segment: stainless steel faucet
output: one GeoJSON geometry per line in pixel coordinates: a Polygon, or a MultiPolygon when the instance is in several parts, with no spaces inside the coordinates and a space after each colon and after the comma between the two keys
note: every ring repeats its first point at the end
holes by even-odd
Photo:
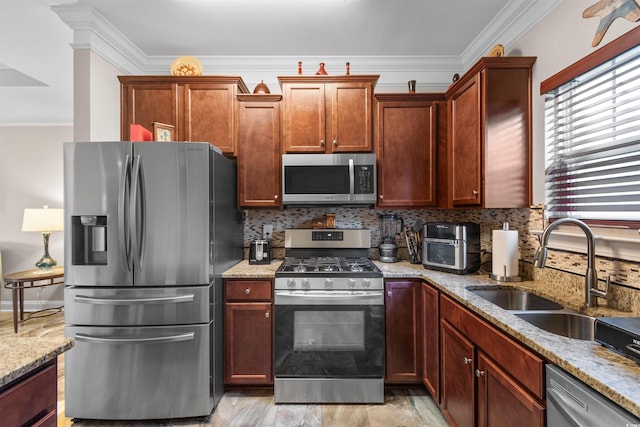
{"type": "Polygon", "coordinates": [[[541,246],[536,250],[533,261],[534,267],[542,268],[545,266],[547,254],[547,247],[549,236],[554,229],[563,224],[574,224],[583,230],[587,239],[587,257],[588,263],[585,275],[585,301],[586,307],[597,305],[596,301],[592,302],[592,296],[606,298],[609,286],[609,278],[607,278],[605,289],[601,290],[597,288],[598,277],[595,267],[595,237],[591,229],[587,224],[580,220],[572,218],[562,218],[551,223],[544,231],[541,238],[541,246]]]}

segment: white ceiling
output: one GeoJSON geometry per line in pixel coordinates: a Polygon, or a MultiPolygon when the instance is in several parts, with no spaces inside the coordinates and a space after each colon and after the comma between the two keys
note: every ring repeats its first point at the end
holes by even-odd
{"type": "Polygon", "coordinates": [[[396,58],[401,62],[411,58],[454,58],[461,66],[485,52],[497,42],[513,41],[557,4],[558,0],[185,0],[0,0],[0,124],[71,124],[73,115],[73,52],[71,44],[84,42],[79,38],[88,25],[107,40],[123,41],[139,69],[148,74],[156,74],[148,65],[162,63],[162,69],[167,70],[172,58],[183,55],[193,55],[206,62],[221,57],[290,57],[294,58],[331,56],[344,57],[362,56],[396,58]]]}

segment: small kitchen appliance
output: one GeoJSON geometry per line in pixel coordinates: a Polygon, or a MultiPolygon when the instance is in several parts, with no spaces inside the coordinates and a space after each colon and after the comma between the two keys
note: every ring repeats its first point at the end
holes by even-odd
{"type": "Polygon", "coordinates": [[[275,274],[274,307],[275,311],[274,368],[274,395],[276,403],[382,403],[384,399],[384,331],[385,325],[384,286],[382,273],[368,257],[371,241],[369,229],[286,229],[285,234],[285,260],[275,274]]]}
{"type": "Polygon", "coordinates": [[[423,234],[422,263],[425,268],[439,270],[459,274],[466,274],[476,272],[480,267],[480,228],[478,224],[470,222],[462,222],[458,223],[426,223],[423,227],[423,234]]]}
{"type": "Polygon", "coordinates": [[[398,247],[396,242],[399,235],[402,231],[404,224],[403,218],[393,214],[386,214],[379,217],[380,233],[381,233],[379,250],[380,254],[380,262],[397,262],[397,253],[398,247]]]}
{"type": "Polygon", "coordinates": [[[264,240],[253,240],[250,245],[249,264],[268,264],[271,262],[270,251],[270,244],[268,240],[264,240]]]}
{"type": "Polygon", "coordinates": [[[607,347],[640,363],[640,318],[636,317],[598,317],[595,322],[595,340],[607,347]]]}

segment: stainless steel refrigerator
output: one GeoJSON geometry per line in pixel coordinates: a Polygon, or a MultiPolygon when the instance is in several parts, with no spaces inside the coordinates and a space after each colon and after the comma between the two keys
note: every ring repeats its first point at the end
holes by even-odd
{"type": "Polygon", "coordinates": [[[64,144],[65,238],[65,335],[75,339],[75,346],[65,354],[65,414],[69,417],[84,419],[161,419],[208,416],[223,394],[222,303],[222,272],[242,259],[242,227],[236,204],[236,165],[207,143],[179,143],[83,142],[64,144]]]}

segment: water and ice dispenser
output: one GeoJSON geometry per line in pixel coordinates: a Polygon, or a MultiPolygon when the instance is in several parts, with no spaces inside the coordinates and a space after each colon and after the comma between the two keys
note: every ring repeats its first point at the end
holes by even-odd
{"type": "Polygon", "coordinates": [[[72,217],[72,265],[107,265],[107,215],[78,215],[72,217]]]}

